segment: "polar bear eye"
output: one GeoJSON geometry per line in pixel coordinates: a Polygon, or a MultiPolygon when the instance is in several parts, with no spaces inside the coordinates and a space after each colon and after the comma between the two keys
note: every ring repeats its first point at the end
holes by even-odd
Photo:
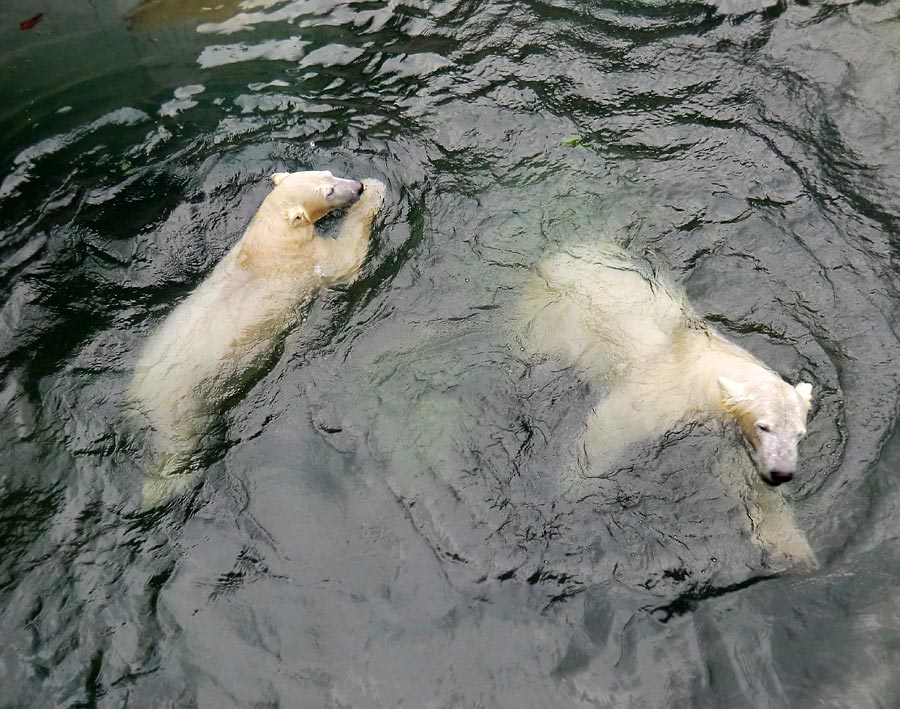
{"type": "Polygon", "coordinates": [[[332,197],[335,191],[335,189],[332,185],[327,191],[325,196],[328,198],[332,197]]]}
{"type": "Polygon", "coordinates": [[[760,422],[758,424],[757,422],[757,427],[760,431],[765,432],[771,432],[771,427],[768,423],[760,422]]]}

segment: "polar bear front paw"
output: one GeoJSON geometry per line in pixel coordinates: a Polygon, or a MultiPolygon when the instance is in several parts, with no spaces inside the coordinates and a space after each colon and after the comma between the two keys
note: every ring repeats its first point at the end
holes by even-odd
{"type": "Polygon", "coordinates": [[[360,198],[353,207],[353,211],[357,211],[364,212],[368,215],[373,216],[382,207],[386,191],[386,187],[383,183],[375,179],[370,178],[362,180],[364,190],[360,198]]]}

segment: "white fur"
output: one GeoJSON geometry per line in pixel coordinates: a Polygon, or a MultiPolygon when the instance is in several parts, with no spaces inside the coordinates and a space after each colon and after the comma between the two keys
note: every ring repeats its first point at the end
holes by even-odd
{"type": "Polygon", "coordinates": [[[147,340],[135,369],[129,395],[146,417],[154,448],[160,456],[156,473],[162,476],[185,472],[224,402],[238,391],[247,370],[265,360],[289,327],[297,323],[298,308],[323,288],[354,280],[366,255],[371,224],[383,201],[384,185],[374,180],[364,181],[365,190],[348,212],[337,239],[321,238],[315,234],[314,222],[332,209],[356,201],[361,183],[337,179],[327,172],[277,173],[271,177],[276,186],[265,199],[244,234],[203,283],[188,296],[147,340]]]}
{"type": "MultiPolygon", "coordinates": [[[[805,422],[811,399],[811,386],[804,382],[793,388],[745,350],[728,341],[696,315],[683,297],[667,280],[636,264],[624,251],[611,245],[574,247],[542,261],[526,287],[521,312],[532,348],[582,370],[590,380],[611,382],[610,392],[596,407],[586,424],[582,447],[587,474],[601,474],[617,463],[631,444],[663,434],[680,423],[714,415],[735,420],[753,449],[759,475],[770,484],[796,471],[798,441],[805,433],[805,422]]],[[[778,508],[769,492],[761,492],[754,499],[766,499],[766,508],[778,508]]],[[[758,535],[759,540],[771,541],[765,532],[758,535]]]]}

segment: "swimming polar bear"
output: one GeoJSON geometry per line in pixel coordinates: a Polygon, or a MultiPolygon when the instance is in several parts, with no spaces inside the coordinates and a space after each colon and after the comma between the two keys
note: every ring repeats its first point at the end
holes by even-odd
{"type": "MultiPolygon", "coordinates": [[[[582,442],[583,467],[590,475],[603,473],[620,460],[630,444],[660,435],[687,421],[715,415],[735,421],[752,449],[758,475],[767,485],[734,490],[744,499],[757,539],[765,549],[799,565],[815,566],[815,558],[782,496],[770,489],[792,479],[797,470],[797,444],[806,432],[806,420],[812,397],[812,386],[804,381],[792,387],[745,350],[725,339],[691,309],[685,298],[666,279],[642,267],[617,246],[576,246],[540,262],[526,287],[521,310],[531,348],[582,370],[589,380],[610,382],[611,392],[590,414],[582,442]]],[[[732,481],[732,487],[746,485],[748,480],[732,481]]]]}
{"type": "MultiPolygon", "coordinates": [[[[372,222],[383,202],[385,187],[377,180],[358,181],[336,178],[327,170],[272,174],[275,186],[255,214],[242,237],[201,284],[171,314],[147,340],[134,371],[129,396],[142,413],[151,432],[151,446],[160,457],[154,472],[159,480],[190,471],[224,404],[237,395],[253,369],[263,365],[288,328],[297,323],[300,307],[323,288],[354,281],[366,255],[372,222]],[[329,211],[351,205],[336,239],[317,237],[314,224],[329,211]]],[[[156,495],[150,490],[157,484],[152,479],[144,489],[145,503],[156,495]]]]}

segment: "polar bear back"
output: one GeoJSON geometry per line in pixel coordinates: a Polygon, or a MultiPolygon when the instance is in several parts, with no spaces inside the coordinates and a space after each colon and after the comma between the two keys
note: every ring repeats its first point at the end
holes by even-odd
{"type": "Polygon", "coordinates": [[[130,393],[153,421],[156,434],[162,439],[182,443],[186,448],[194,445],[191,418],[195,416],[201,401],[212,403],[227,397],[236,377],[257,359],[271,350],[272,342],[289,327],[305,294],[313,292],[313,285],[301,274],[263,276],[237,267],[230,254],[199,287],[179,306],[146,343],[136,367],[130,393]]]}
{"type": "Polygon", "coordinates": [[[593,376],[611,378],[627,373],[635,364],[655,358],[660,351],[670,347],[689,316],[689,309],[684,298],[665,280],[634,263],[613,245],[577,247],[552,255],[541,263],[526,287],[521,316],[526,320],[531,348],[557,357],[565,364],[578,366],[593,376]]]}

